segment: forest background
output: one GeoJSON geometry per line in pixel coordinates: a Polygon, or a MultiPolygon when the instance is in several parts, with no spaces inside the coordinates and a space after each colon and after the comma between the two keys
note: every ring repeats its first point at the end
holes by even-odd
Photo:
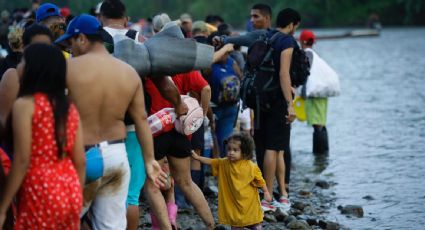
{"type": "MultiPolygon", "coordinates": [[[[269,4],[272,8],[274,14],[273,21],[279,10],[288,7],[294,8],[301,13],[303,27],[354,27],[365,26],[368,19],[371,14],[378,14],[381,22],[385,26],[421,26],[425,25],[425,0],[268,0],[264,1],[242,0],[152,0],[123,0],[127,7],[127,12],[133,21],[143,18],[149,18],[160,12],[168,13],[173,19],[177,19],[181,13],[188,13],[192,16],[194,20],[204,20],[205,16],[211,14],[220,15],[226,22],[232,25],[236,28],[244,28],[249,18],[249,12],[252,5],[259,2],[269,4]]],[[[88,13],[90,9],[96,5],[101,0],[53,0],[44,2],[50,2],[56,4],[61,7],[66,6],[70,7],[74,16],[83,13],[88,13]]],[[[31,0],[0,0],[0,10],[8,9],[11,12],[17,8],[31,7],[31,0]]]]}

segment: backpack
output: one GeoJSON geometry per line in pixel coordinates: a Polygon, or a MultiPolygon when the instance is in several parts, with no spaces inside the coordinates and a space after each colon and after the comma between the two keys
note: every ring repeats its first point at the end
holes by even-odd
{"type": "MultiPolygon", "coordinates": [[[[280,35],[287,36],[277,31],[273,36],[262,36],[249,47],[248,52],[246,65],[244,71],[244,77],[241,84],[241,96],[244,108],[248,107],[254,110],[268,112],[272,106],[276,101],[281,99],[280,96],[281,92],[279,79],[276,75],[275,64],[273,60],[273,54],[274,50],[272,45],[280,35]]],[[[293,52],[290,73],[292,85],[296,87],[305,83],[309,74],[309,62],[305,52],[298,47],[295,47],[293,52]]]]}
{"type": "Polygon", "coordinates": [[[212,84],[211,84],[213,92],[212,93],[212,101],[218,105],[231,105],[235,104],[239,101],[240,95],[240,79],[238,78],[233,70],[233,61],[230,57],[225,64],[213,64],[212,67],[212,84]]]}
{"type": "Polygon", "coordinates": [[[291,81],[292,85],[296,88],[306,83],[309,75],[310,75],[310,63],[308,58],[306,55],[305,51],[301,49],[297,47],[293,49],[292,60],[290,70],[291,81]]]}

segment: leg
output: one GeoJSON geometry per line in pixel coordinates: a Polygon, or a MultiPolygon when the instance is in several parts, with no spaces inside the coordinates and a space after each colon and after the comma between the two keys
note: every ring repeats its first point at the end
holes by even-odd
{"type": "Polygon", "coordinates": [[[135,205],[128,205],[127,210],[126,219],[127,217],[127,229],[130,230],[137,230],[137,229],[139,225],[139,207],[135,205]]]}
{"type": "Polygon", "coordinates": [[[225,150],[224,141],[233,133],[233,129],[238,113],[238,108],[235,106],[225,106],[217,108],[218,112],[217,110],[216,132],[218,143],[220,147],[220,156],[223,157],[225,156],[225,150]]]}
{"type": "Polygon", "coordinates": [[[145,171],[141,148],[137,139],[136,135],[134,131],[127,132],[126,144],[126,148],[128,155],[127,154],[130,167],[130,172],[131,174],[130,179],[129,190],[127,198],[127,230],[137,230],[139,223],[139,215],[140,217],[139,208],[139,198],[141,190],[145,182],[146,178],[146,173],[145,171]]]}
{"type": "Polygon", "coordinates": [[[285,175],[286,191],[289,195],[289,187],[290,179],[291,167],[292,161],[291,150],[289,146],[287,147],[289,148],[285,148],[284,153],[285,171],[285,175]]]}
{"type": "Polygon", "coordinates": [[[157,217],[159,224],[160,228],[163,229],[171,229],[171,225],[168,218],[168,214],[166,204],[163,196],[159,188],[155,187],[155,186],[151,180],[147,180],[145,184],[144,193],[145,191],[150,206],[153,214],[157,217]]]}
{"type": "Polygon", "coordinates": [[[271,150],[267,150],[265,151],[264,160],[264,166],[268,166],[263,168],[264,173],[264,177],[266,182],[267,187],[270,193],[273,194],[273,183],[275,179],[276,171],[277,159],[277,155],[278,155],[277,151],[271,150]]]}
{"type": "Polygon", "coordinates": [[[97,191],[96,196],[91,207],[92,221],[94,230],[101,229],[125,229],[127,225],[126,220],[126,202],[130,177],[130,171],[128,163],[127,155],[124,144],[115,144],[102,148],[102,154],[104,159],[105,171],[104,175],[101,179],[102,187],[97,191]]]}
{"type": "Polygon", "coordinates": [[[283,151],[279,151],[277,155],[277,159],[276,166],[277,166],[276,173],[277,180],[279,187],[279,191],[280,195],[288,196],[287,192],[286,192],[285,173],[286,170],[284,158],[284,153],[283,151]]]}
{"type": "Polygon", "coordinates": [[[255,150],[257,163],[259,167],[263,174],[264,174],[263,161],[264,163],[265,155],[264,142],[263,138],[264,138],[262,129],[256,129],[254,133],[255,150]]]}
{"type": "Polygon", "coordinates": [[[256,224],[249,227],[251,230],[262,230],[263,228],[262,229],[262,224],[260,223],[258,224],[256,224]]]}
{"type": "Polygon", "coordinates": [[[190,157],[183,158],[179,158],[168,156],[170,166],[171,174],[172,174],[176,184],[178,185],[194,207],[209,230],[214,228],[214,220],[210,209],[206,200],[198,186],[197,186],[191,181],[190,172],[190,157]]]}
{"type": "MultiPolygon", "coordinates": [[[[202,125],[192,136],[191,144],[192,148],[197,155],[201,155],[202,151],[204,148],[204,128],[202,125]]],[[[191,159],[191,173],[192,179],[201,189],[202,191],[203,187],[202,178],[203,177],[202,172],[201,163],[198,161],[191,159]]]]}

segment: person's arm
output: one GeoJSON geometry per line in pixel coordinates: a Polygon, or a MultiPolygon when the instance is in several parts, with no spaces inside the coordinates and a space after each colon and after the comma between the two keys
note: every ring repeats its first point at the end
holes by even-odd
{"type": "Polygon", "coordinates": [[[151,78],[152,82],[154,83],[156,87],[159,91],[162,97],[172,104],[175,109],[177,116],[179,116],[187,114],[188,110],[187,106],[181,99],[180,93],[170,77],[166,76],[163,77],[151,78]]]}
{"type": "Polygon", "coordinates": [[[79,178],[82,190],[83,189],[85,184],[86,161],[83,143],[83,138],[82,125],[80,120],[79,122],[74,145],[71,156],[71,159],[79,177],[79,178]]]}
{"type": "Polygon", "coordinates": [[[216,63],[220,61],[224,55],[225,55],[233,51],[234,49],[234,45],[232,44],[227,44],[225,45],[213,54],[213,63],[216,63]]]}
{"type": "Polygon", "coordinates": [[[204,117],[206,116],[209,108],[209,103],[211,99],[211,87],[208,85],[201,90],[201,106],[203,110],[203,113],[204,117]]]}
{"type": "Polygon", "coordinates": [[[265,183],[261,188],[263,192],[264,196],[264,199],[269,202],[272,202],[272,198],[270,192],[269,192],[267,187],[265,183]]]}
{"type": "Polygon", "coordinates": [[[145,105],[144,98],[142,82],[137,75],[138,84],[137,85],[137,89],[129,106],[128,112],[133,120],[135,125],[136,133],[138,140],[141,146],[142,150],[143,157],[147,174],[150,180],[152,180],[157,187],[164,186],[167,180],[167,176],[162,170],[158,162],[154,159],[153,142],[152,135],[147,119],[147,114],[145,110],[145,105]]]}
{"type": "Polygon", "coordinates": [[[231,43],[240,46],[247,46],[247,47],[251,46],[253,42],[254,42],[262,36],[266,35],[268,31],[263,29],[261,30],[257,30],[244,34],[246,35],[236,36],[223,36],[221,37],[217,36],[213,38],[213,42],[216,44],[226,44],[231,43]]]}
{"type": "Polygon", "coordinates": [[[17,97],[19,90],[19,78],[16,69],[11,68],[6,71],[3,76],[0,82],[0,121],[2,125],[5,125],[6,121],[8,117],[11,112],[13,105],[17,97]]]}
{"type": "Polygon", "coordinates": [[[210,158],[208,158],[200,156],[193,151],[192,152],[192,158],[194,158],[194,159],[199,161],[204,164],[209,165],[213,164],[212,163],[212,159],[210,158]]]}
{"type": "Polygon", "coordinates": [[[287,122],[290,123],[294,121],[296,117],[295,114],[293,107],[293,102],[291,86],[290,72],[290,67],[292,59],[293,48],[287,48],[281,52],[280,59],[280,67],[281,67],[279,72],[280,84],[283,95],[287,105],[288,114],[287,117],[287,122]]]}
{"type": "Polygon", "coordinates": [[[7,181],[3,196],[0,202],[0,228],[1,230],[5,218],[8,207],[11,205],[13,199],[18,191],[27,172],[29,166],[30,160],[32,136],[32,118],[34,111],[34,103],[32,98],[20,98],[14,104],[12,113],[13,119],[12,128],[13,126],[14,149],[14,158],[11,170],[9,175],[7,181]]]}
{"type": "Polygon", "coordinates": [[[266,183],[262,175],[261,171],[256,163],[253,169],[253,176],[254,176],[252,184],[253,186],[258,187],[262,189],[264,194],[264,199],[269,202],[273,201],[272,200],[272,197],[269,191],[268,191],[266,183]]]}

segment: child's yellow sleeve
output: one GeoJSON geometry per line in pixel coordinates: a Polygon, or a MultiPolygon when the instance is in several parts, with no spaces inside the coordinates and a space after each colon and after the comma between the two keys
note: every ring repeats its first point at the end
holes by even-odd
{"type": "Polygon", "coordinates": [[[212,159],[211,164],[212,175],[216,177],[218,177],[219,173],[219,169],[220,159],[218,158],[214,158],[216,159],[212,159]]]}
{"type": "Polygon", "coordinates": [[[254,178],[252,182],[250,183],[255,187],[263,187],[266,183],[262,175],[261,171],[257,165],[253,163],[253,174],[254,178]]]}

